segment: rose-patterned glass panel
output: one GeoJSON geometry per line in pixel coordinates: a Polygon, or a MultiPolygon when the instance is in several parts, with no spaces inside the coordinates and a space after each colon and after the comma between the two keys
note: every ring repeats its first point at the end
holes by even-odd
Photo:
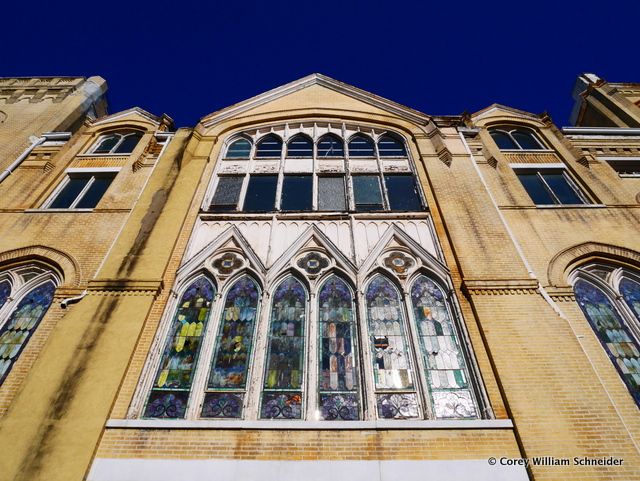
{"type": "MultiPolygon", "coordinates": [[[[246,386],[248,369],[250,364],[259,298],[259,293],[257,285],[251,278],[244,276],[234,283],[227,294],[218,334],[207,387],[210,390],[227,390],[244,392],[246,386]]],[[[233,412],[236,417],[241,417],[242,403],[240,402],[239,409],[227,410],[229,413],[233,412]]],[[[202,412],[203,417],[209,417],[205,411],[209,409],[205,401],[202,412]]],[[[215,396],[211,399],[228,399],[215,396]]]]}
{"type": "Polygon", "coordinates": [[[620,291],[622,295],[624,300],[630,308],[640,322],[640,283],[624,277],[620,283],[620,291]]]}
{"type": "Polygon", "coordinates": [[[417,418],[419,415],[418,402],[416,394],[412,393],[406,394],[380,394],[376,396],[378,414],[380,418],[387,419],[406,419],[417,418]]]}
{"type": "Polygon", "coordinates": [[[242,418],[243,397],[243,393],[211,392],[213,393],[206,393],[202,409],[201,417],[206,418],[242,418]]]}
{"type": "Polygon", "coordinates": [[[180,418],[184,417],[191,387],[193,374],[201,348],[202,339],[209,317],[212,301],[215,294],[215,287],[204,277],[200,277],[189,285],[179,301],[177,310],[172,322],[159,367],[145,411],[144,416],[155,418],[180,418]]]}
{"type": "Polygon", "coordinates": [[[392,390],[414,389],[413,370],[409,356],[409,352],[399,294],[390,281],[382,276],[376,276],[369,285],[366,296],[368,322],[373,360],[373,366],[375,389],[392,390]]]}
{"type": "Polygon", "coordinates": [[[418,334],[421,353],[423,359],[431,400],[436,418],[468,418],[477,416],[473,401],[468,386],[468,373],[463,353],[459,345],[454,326],[447,306],[447,302],[441,289],[430,279],[421,274],[414,282],[411,291],[412,306],[418,334]],[[450,409],[444,404],[449,403],[458,398],[464,406],[457,409],[450,409]],[[447,393],[456,393],[450,397],[447,393]]]}
{"type": "Polygon", "coordinates": [[[295,278],[290,276],[280,283],[274,293],[273,297],[268,338],[268,349],[266,361],[261,413],[261,418],[301,418],[302,412],[302,386],[304,370],[304,344],[306,313],[306,293],[301,283],[295,278]],[[277,391],[288,391],[283,394],[277,391]]]}
{"type": "Polygon", "coordinates": [[[22,298],[0,330],[0,385],[2,384],[16,361],[51,304],[56,286],[50,281],[35,288],[22,298]]]}
{"type": "Polygon", "coordinates": [[[358,364],[357,353],[354,343],[356,336],[353,303],[353,294],[345,282],[337,277],[333,276],[324,283],[318,294],[319,308],[319,392],[320,414],[322,419],[359,420],[359,391],[357,369],[358,364]]]}
{"type": "Polygon", "coordinates": [[[0,309],[5,304],[11,292],[11,285],[7,280],[0,282],[0,309]]]}
{"type": "Polygon", "coordinates": [[[605,293],[594,285],[583,280],[578,280],[574,287],[577,301],[609,356],[628,388],[636,403],[640,406],[640,352],[637,342],[605,293]]]}

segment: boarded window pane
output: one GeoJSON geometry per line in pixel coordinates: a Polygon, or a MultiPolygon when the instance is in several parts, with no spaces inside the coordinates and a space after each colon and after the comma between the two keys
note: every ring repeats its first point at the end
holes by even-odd
{"type": "Polygon", "coordinates": [[[533,173],[517,173],[518,177],[529,195],[535,204],[544,205],[554,204],[555,202],[553,198],[544,185],[544,184],[535,172],[533,173]]]}
{"type": "Polygon", "coordinates": [[[283,183],[281,203],[281,210],[286,211],[307,211],[312,209],[312,200],[313,184],[311,175],[302,175],[300,176],[288,175],[284,177],[283,183]]]}
{"type": "Polygon", "coordinates": [[[229,147],[227,151],[226,158],[239,158],[248,159],[250,155],[251,144],[248,140],[244,139],[239,139],[232,143],[229,147]]]}
{"type": "Polygon", "coordinates": [[[373,140],[366,136],[362,135],[355,135],[349,142],[349,157],[374,157],[375,155],[373,140]]]}
{"type": "Polygon", "coordinates": [[[377,176],[354,176],[353,178],[354,197],[356,206],[356,210],[362,211],[377,210],[381,210],[383,207],[379,179],[377,176]]]}
{"type": "Polygon", "coordinates": [[[238,202],[243,181],[243,177],[220,177],[218,183],[215,194],[212,201],[211,210],[220,211],[226,211],[235,210],[238,202]]]}
{"type": "Polygon", "coordinates": [[[251,176],[250,178],[244,203],[244,211],[251,212],[268,212],[274,210],[277,184],[277,176],[270,175],[266,176],[251,176]]]}
{"type": "Polygon", "coordinates": [[[379,153],[381,157],[406,157],[406,151],[404,146],[402,142],[394,137],[387,135],[383,135],[378,142],[378,147],[379,153]]]}
{"type": "Polygon", "coordinates": [[[85,187],[87,183],[91,178],[91,176],[84,176],[80,177],[71,177],[65,187],[63,188],[49,207],[52,208],[69,208],[83,188],[85,187]]]}
{"type": "Polygon", "coordinates": [[[257,145],[256,153],[256,157],[260,158],[269,157],[280,157],[282,149],[282,142],[278,136],[272,135],[266,135],[257,145]]]}
{"type": "Polygon", "coordinates": [[[412,175],[385,175],[385,179],[390,207],[392,210],[407,211],[418,211],[422,210],[422,206],[415,182],[412,175]]]}
{"type": "Polygon", "coordinates": [[[106,174],[96,175],[95,179],[87,191],[83,195],[79,202],[74,206],[77,208],[94,208],[99,202],[115,177],[115,173],[113,174],[106,174]]]}
{"type": "Polygon", "coordinates": [[[560,172],[554,173],[543,173],[542,175],[551,189],[558,198],[561,204],[583,204],[584,202],[579,196],[573,188],[572,188],[564,174],[560,172]]]}
{"type": "Polygon", "coordinates": [[[313,144],[310,138],[303,135],[297,135],[289,141],[288,146],[287,157],[305,157],[310,158],[313,154],[313,144]]]}
{"type": "Polygon", "coordinates": [[[318,177],[318,209],[322,211],[346,211],[346,205],[344,179],[343,177],[318,177]]]}
{"type": "Polygon", "coordinates": [[[343,141],[339,137],[332,135],[326,135],[321,137],[317,145],[319,158],[334,157],[344,157],[344,152],[343,141]]]}

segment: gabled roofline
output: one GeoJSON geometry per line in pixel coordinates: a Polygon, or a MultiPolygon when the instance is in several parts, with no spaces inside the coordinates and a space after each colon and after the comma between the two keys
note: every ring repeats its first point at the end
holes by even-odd
{"type": "Polygon", "coordinates": [[[133,113],[136,113],[140,115],[157,125],[164,123],[172,127],[173,125],[173,119],[165,114],[159,117],[139,107],[134,107],[118,112],[101,117],[93,121],[91,125],[100,125],[117,120],[133,113]]]}
{"type": "Polygon", "coordinates": [[[315,73],[268,91],[210,114],[202,118],[200,122],[205,128],[212,125],[295,92],[314,85],[318,85],[343,94],[392,113],[400,117],[419,124],[426,124],[431,119],[428,115],[377,95],[318,73],[315,73]]]}
{"type": "Polygon", "coordinates": [[[546,115],[544,114],[536,114],[497,103],[494,103],[476,112],[471,114],[470,118],[474,120],[478,120],[484,118],[489,114],[495,111],[502,111],[507,112],[516,116],[534,120],[539,121],[546,115]]]}

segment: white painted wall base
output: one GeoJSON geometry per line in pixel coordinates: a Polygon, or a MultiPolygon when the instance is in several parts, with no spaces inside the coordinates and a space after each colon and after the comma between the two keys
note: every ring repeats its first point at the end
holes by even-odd
{"type": "Polygon", "coordinates": [[[313,481],[342,481],[426,481],[430,480],[447,481],[528,481],[528,476],[524,467],[490,466],[486,460],[388,461],[250,461],[228,460],[179,460],[167,459],[157,460],[97,458],[93,464],[87,481],[270,481],[292,480],[313,481]]]}

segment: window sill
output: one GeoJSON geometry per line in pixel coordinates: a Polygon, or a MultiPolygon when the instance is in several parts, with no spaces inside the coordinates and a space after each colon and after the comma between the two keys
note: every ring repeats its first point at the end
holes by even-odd
{"type": "Polygon", "coordinates": [[[95,210],[91,208],[74,209],[58,208],[40,208],[36,209],[25,209],[24,212],[27,213],[81,213],[92,212],[95,210]]]}
{"type": "Polygon", "coordinates": [[[347,212],[325,211],[318,211],[291,213],[276,212],[266,213],[256,213],[232,211],[218,212],[203,211],[199,214],[202,220],[207,220],[211,219],[220,220],[238,220],[257,219],[268,220],[274,217],[278,220],[293,220],[316,219],[320,220],[343,219],[386,219],[390,218],[397,219],[416,219],[429,217],[429,212],[426,208],[424,211],[390,211],[368,212],[347,212]]]}
{"type": "Polygon", "coordinates": [[[277,430],[380,430],[451,429],[509,429],[514,427],[511,419],[483,420],[384,420],[366,421],[311,421],[289,420],[258,420],[254,421],[240,420],[163,420],[141,419],[109,419],[106,424],[106,428],[145,429],[254,429],[277,430]]]}
{"type": "Polygon", "coordinates": [[[551,153],[555,153],[555,151],[550,149],[500,149],[499,148],[500,152],[507,153],[525,153],[532,154],[541,153],[546,154],[551,153]]]}
{"type": "Polygon", "coordinates": [[[127,157],[131,156],[133,152],[129,152],[131,153],[85,153],[76,155],[76,157],[81,158],[90,157],[103,157],[107,158],[114,157],[127,157]]]}
{"type": "Polygon", "coordinates": [[[604,204],[552,204],[548,205],[546,204],[542,205],[501,205],[497,207],[502,210],[528,210],[561,209],[600,209],[610,207],[612,207],[604,204]]]}

